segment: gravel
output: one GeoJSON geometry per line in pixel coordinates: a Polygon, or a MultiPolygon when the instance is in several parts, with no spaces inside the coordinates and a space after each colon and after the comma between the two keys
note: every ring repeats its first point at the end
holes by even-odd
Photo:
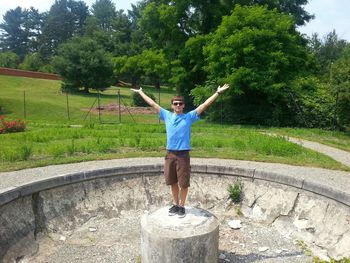
{"type": "MultiPolygon", "coordinates": [[[[142,214],[146,212],[142,210],[131,210],[122,212],[120,217],[107,219],[103,215],[92,218],[87,222],[72,232],[52,233],[39,237],[39,248],[36,254],[22,259],[20,263],[55,263],[82,262],[87,263],[104,262],[137,263],[141,262],[140,249],[140,219],[142,214]]],[[[296,241],[283,236],[272,227],[251,221],[246,218],[237,216],[234,207],[228,210],[221,208],[215,208],[209,211],[217,216],[220,222],[219,256],[218,263],[233,262],[240,262],[244,263],[253,262],[278,262],[299,263],[312,262],[312,259],[306,255],[298,245],[296,241]],[[241,229],[232,229],[228,224],[229,221],[238,218],[242,223],[241,229]]]]}

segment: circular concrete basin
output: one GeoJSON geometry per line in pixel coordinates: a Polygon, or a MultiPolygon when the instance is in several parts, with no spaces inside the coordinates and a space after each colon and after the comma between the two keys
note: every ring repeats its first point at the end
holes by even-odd
{"type": "MultiPolygon", "coordinates": [[[[140,217],[147,212],[170,204],[170,195],[168,187],[163,184],[163,158],[139,158],[46,167],[0,174],[2,179],[0,197],[0,261],[9,262],[140,262],[140,217]]],[[[266,164],[236,161],[192,158],[192,179],[188,201],[188,205],[207,209],[220,220],[219,262],[253,262],[285,262],[306,262],[311,259],[303,252],[310,250],[314,255],[324,258],[336,258],[350,257],[350,195],[341,187],[347,187],[342,184],[337,188],[334,178],[344,181],[349,174],[344,172],[335,172],[331,177],[328,172],[321,169],[276,165],[270,167],[266,164]],[[239,182],[242,186],[242,201],[239,206],[229,203],[227,187],[239,182]],[[234,219],[242,220],[242,229],[232,229],[227,224],[234,219]]]]}

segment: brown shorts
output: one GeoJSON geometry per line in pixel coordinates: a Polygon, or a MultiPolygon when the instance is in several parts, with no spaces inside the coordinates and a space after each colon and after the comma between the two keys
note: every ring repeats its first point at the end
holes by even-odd
{"type": "Polygon", "coordinates": [[[183,151],[167,151],[165,159],[164,171],[165,181],[167,185],[172,185],[178,183],[181,188],[186,188],[190,186],[190,159],[189,150],[183,151]]]}

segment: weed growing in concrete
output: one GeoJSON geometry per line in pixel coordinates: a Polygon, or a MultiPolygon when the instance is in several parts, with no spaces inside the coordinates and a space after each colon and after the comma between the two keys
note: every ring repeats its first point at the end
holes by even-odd
{"type": "Polygon", "coordinates": [[[241,199],[241,195],[242,187],[240,182],[237,182],[232,185],[231,184],[228,188],[229,195],[231,199],[234,203],[240,203],[241,199]]]}

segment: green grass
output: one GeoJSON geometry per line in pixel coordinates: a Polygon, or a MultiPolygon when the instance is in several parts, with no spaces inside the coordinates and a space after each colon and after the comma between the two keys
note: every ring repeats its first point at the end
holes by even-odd
{"type": "MultiPolygon", "coordinates": [[[[29,125],[26,132],[1,135],[2,145],[0,152],[0,171],[12,170],[47,165],[91,160],[133,157],[164,156],[166,137],[164,124],[143,124],[125,123],[114,125],[93,124],[89,123],[81,127],[70,127],[66,125],[54,124],[47,125],[35,123],[29,125]]],[[[289,164],[322,167],[332,169],[350,170],[349,169],[328,157],[287,141],[282,137],[273,137],[262,134],[257,130],[232,126],[210,125],[201,120],[199,125],[195,124],[192,130],[192,148],[191,157],[224,158],[270,162],[277,162],[289,164]]]]}
{"type": "MultiPolygon", "coordinates": [[[[1,114],[14,119],[19,118],[23,119],[26,112],[26,120],[37,122],[68,122],[67,98],[66,94],[60,91],[60,81],[23,78],[8,76],[0,76],[0,104],[3,109],[1,114]],[[24,114],[24,108],[26,109],[24,114]]],[[[104,114],[99,118],[97,112],[87,114],[91,106],[98,107],[98,95],[95,91],[88,94],[78,93],[68,95],[69,114],[71,123],[80,123],[84,122],[85,115],[87,120],[97,122],[109,122],[114,123],[119,122],[119,117],[117,113],[112,113],[104,114]]],[[[120,91],[121,105],[132,106],[132,101],[131,96],[132,92],[129,87],[112,87],[100,93],[100,105],[106,105],[112,103],[118,103],[118,88],[120,91]]],[[[172,97],[176,92],[170,89],[164,88],[161,89],[160,104],[163,107],[168,108],[172,97]]],[[[153,116],[135,115],[133,117],[136,122],[157,122],[157,117],[153,116]]],[[[143,88],[146,92],[153,93],[158,100],[158,91],[154,88],[147,86],[143,88]]],[[[127,112],[121,116],[122,122],[129,122],[134,120],[127,112]]]]}
{"type": "MultiPolygon", "coordinates": [[[[102,115],[100,124],[97,114],[90,114],[84,122],[82,117],[87,113],[82,109],[88,109],[96,99],[96,94],[71,94],[69,98],[71,121],[67,120],[66,103],[66,95],[60,93],[60,82],[56,81],[0,76],[0,104],[3,109],[6,119],[23,118],[23,91],[26,90],[27,112],[27,130],[21,133],[1,134],[0,161],[0,171],[6,171],[48,165],[94,160],[131,157],[140,157],[163,156],[165,151],[166,137],[164,123],[159,124],[159,120],[157,114],[136,114],[131,117],[128,113],[123,115],[121,124],[116,114],[102,115]]],[[[192,127],[192,157],[222,158],[291,164],[343,170],[349,171],[349,168],[342,165],[328,157],[287,141],[283,136],[295,136],[297,131],[312,140],[338,141],[338,145],[350,145],[350,134],[342,133],[337,133],[333,135],[329,132],[303,129],[265,129],[228,125],[211,124],[201,120],[192,127]],[[283,135],[279,137],[274,137],[263,134],[267,130],[283,135]]],[[[101,105],[117,101],[116,88],[112,88],[105,91],[101,96],[101,105]]],[[[161,106],[167,108],[170,100],[174,93],[171,89],[161,89],[161,106]]],[[[131,92],[129,88],[120,88],[122,99],[125,104],[131,105],[131,92]]],[[[145,91],[152,92],[158,97],[154,89],[150,87],[144,87],[145,91]]]]}

